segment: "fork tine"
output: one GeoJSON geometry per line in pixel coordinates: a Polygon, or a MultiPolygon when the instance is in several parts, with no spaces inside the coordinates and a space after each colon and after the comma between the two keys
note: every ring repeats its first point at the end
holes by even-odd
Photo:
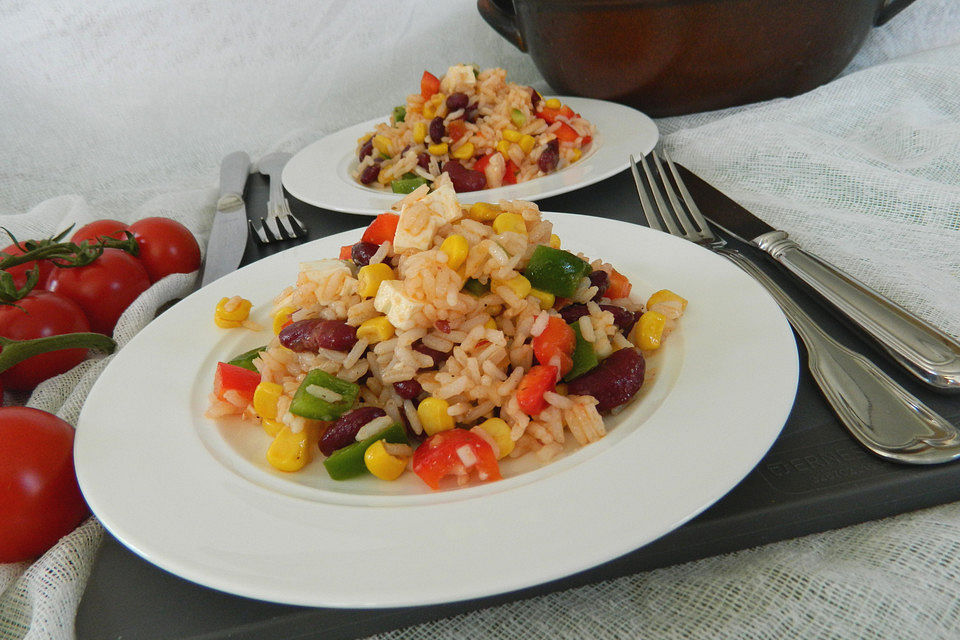
{"type": "Polygon", "coordinates": [[[631,153],[630,158],[630,166],[638,194],[641,201],[641,208],[647,220],[649,227],[655,230],[664,231],[663,227],[660,222],[656,214],[652,204],[648,196],[641,177],[638,171],[635,157],[631,153]]]}
{"type": "MultiPolygon", "coordinates": [[[[650,165],[646,158],[642,156],[641,161],[652,194],[658,210],[663,221],[669,232],[674,235],[683,236],[684,232],[677,226],[675,216],[671,215],[671,211],[664,200],[662,195],[665,189],[662,185],[664,183],[658,183],[651,170],[650,165]]],[[[651,155],[657,163],[659,170],[659,162],[655,153],[651,151],[651,155]]]]}
{"type": "Polygon", "coordinates": [[[264,235],[266,239],[266,243],[274,242],[279,239],[269,227],[268,220],[261,218],[261,230],[264,235]]]}
{"type": "Polygon", "coordinates": [[[297,237],[305,237],[308,233],[307,229],[303,225],[296,217],[291,214],[290,218],[296,230],[297,237]]]}
{"type": "Polygon", "coordinates": [[[680,192],[684,204],[692,217],[694,222],[699,228],[700,233],[715,238],[712,230],[708,223],[707,223],[681,178],[673,162],[668,153],[664,150],[663,157],[669,167],[674,180],[680,192]]]}
{"type": "Polygon", "coordinates": [[[256,240],[258,244],[263,245],[268,243],[268,240],[264,236],[262,230],[257,228],[254,224],[252,220],[248,220],[248,225],[251,232],[256,240]]]}

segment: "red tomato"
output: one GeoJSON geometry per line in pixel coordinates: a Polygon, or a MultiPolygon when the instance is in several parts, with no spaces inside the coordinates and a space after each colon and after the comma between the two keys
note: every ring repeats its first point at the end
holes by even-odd
{"type": "Polygon", "coordinates": [[[632,285],[626,277],[613,269],[609,275],[610,282],[609,286],[604,294],[604,296],[612,300],[627,297],[632,289],[632,285]]]}
{"type": "MultiPolygon", "coordinates": [[[[23,340],[77,332],[89,332],[90,325],[80,306],[68,298],[42,290],[36,289],[16,303],[20,306],[0,305],[0,335],[10,339],[23,340]]],[[[87,349],[63,349],[33,356],[0,373],[0,381],[6,388],[16,390],[30,390],[42,381],[71,369],[82,361],[86,355],[87,349]]]]}
{"type": "Polygon", "coordinates": [[[533,338],[532,343],[534,354],[538,362],[543,365],[548,365],[554,357],[558,357],[560,364],[560,375],[564,376],[573,367],[572,355],[576,346],[576,336],[572,328],[559,317],[551,316],[548,321],[545,329],[537,336],[533,338]]]}
{"type": "Polygon", "coordinates": [[[45,289],[72,299],[82,308],[88,319],[92,331],[111,335],[118,319],[125,309],[144,291],[151,285],[147,272],[138,260],[122,250],[109,248],[91,264],[82,267],[54,269],[47,281],[45,289]]]}
{"type": "Polygon", "coordinates": [[[529,415],[533,416],[537,415],[547,407],[548,403],[543,397],[545,392],[553,390],[556,383],[558,370],[556,366],[546,365],[536,365],[529,370],[520,381],[517,391],[517,399],[520,409],[529,415]]]}
{"type": "Polygon", "coordinates": [[[457,141],[465,135],[467,131],[464,121],[460,119],[455,119],[447,125],[447,134],[453,141],[457,141]]]}
{"type": "Polygon", "coordinates": [[[490,444],[472,432],[463,429],[456,428],[434,434],[425,440],[414,452],[412,463],[413,470],[424,482],[434,490],[439,489],[439,480],[448,475],[465,475],[476,469],[478,479],[482,481],[500,480],[501,476],[495,454],[490,444]]]}
{"type": "Polygon", "coordinates": [[[128,229],[127,225],[119,221],[111,219],[103,219],[95,221],[84,226],[77,230],[71,237],[70,241],[77,244],[85,240],[92,244],[96,244],[101,236],[122,240],[126,238],[123,232],[128,229]]]}
{"type": "Polygon", "coordinates": [[[440,85],[439,79],[428,71],[424,71],[421,80],[421,94],[424,99],[427,100],[439,91],[440,85]]]}
{"type": "Polygon", "coordinates": [[[387,241],[393,242],[399,220],[399,215],[392,213],[384,213],[377,216],[373,222],[366,229],[362,237],[362,242],[369,242],[380,245],[387,241]]]}
{"type": "Polygon", "coordinates": [[[216,397],[223,399],[223,395],[228,391],[236,391],[249,402],[253,401],[254,393],[261,380],[260,374],[240,366],[219,362],[216,370],[213,390],[216,397]]]}
{"type": "Polygon", "coordinates": [[[27,407],[6,407],[0,409],[0,491],[0,564],[33,559],[43,553],[82,522],[89,512],[78,486],[73,463],[74,430],[68,423],[46,412],[27,407]]]}
{"type": "MultiPolygon", "coordinates": [[[[14,283],[18,289],[23,287],[26,282],[27,276],[27,271],[35,267],[38,262],[33,261],[5,269],[13,276],[14,283]]],[[[38,282],[38,286],[42,286],[53,269],[54,265],[45,259],[40,262],[40,270],[38,282]]],[[[11,256],[18,256],[24,253],[14,244],[12,244],[1,251],[11,256]]]]}
{"type": "Polygon", "coordinates": [[[199,269],[201,264],[201,255],[199,245],[196,239],[187,227],[172,219],[160,217],[149,217],[137,221],[129,226],[129,231],[134,235],[139,247],[139,259],[145,268],[151,283],[173,273],[191,273],[199,269]]]}

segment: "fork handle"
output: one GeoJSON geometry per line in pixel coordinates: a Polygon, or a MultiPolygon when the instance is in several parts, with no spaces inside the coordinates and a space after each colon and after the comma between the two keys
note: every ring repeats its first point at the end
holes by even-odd
{"type": "Polygon", "coordinates": [[[767,253],[831,303],[854,323],[879,343],[895,360],[923,382],[941,391],[960,392],[960,344],[949,335],[926,323],[879,293],[824,260],[806,252],[783,231],[777,230],[754,238],[753,243],[767,253]]]}
{"type": "Polygon", "coordinates": [[[960,433],[946,419],[935,413],[866,358],[840,344],[831,337],[768,276],[739,252],[718,248],[718,253],[737,265],[764,286],[779,305],[807,348],[809,368],[827,400],[850,433],[870,450],[882,456],[897,461],[918,464],[934,464],[960,458],[960,433]]]}

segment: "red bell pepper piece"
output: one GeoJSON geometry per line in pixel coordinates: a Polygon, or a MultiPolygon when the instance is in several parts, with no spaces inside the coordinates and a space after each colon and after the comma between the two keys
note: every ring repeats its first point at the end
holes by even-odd
{"type": "Polygon", "coordinates": [[[592,136],[587,135],[589,136],[584,136],[582,140],[582,146],[585,146],[584,147],[592,142],[592,136]]]}
{"type": "Polygon", "coordinates": [[[453,141],[457,141],[465,135],[467,131],[465,124],[462,119],[457,119],[450,122],[447,126],[447,134],[453,141]]]}
{"type": "Polygon", "coordinates": [[[493,156],[497,152],[490,152],[476,161],[473,167],[473,170],[483,172],[493,156]]]}
{"type": "Polygon", "coordinates": [[[529,415],[533,416],[537,415],[547,407],[548,403],[543,397],[546,392],[554,389],[556,384],[558,369],[551,365],[536,365],[529,370],[520,381],[517,392],[517,398],[520,409],[529,415]]]}
{"type": "Polygon", "coordinates": [[[352,245],[347,245],[341,247],[339,255],[340,260],[352,260],[352,245]]]}
{"type": "Polygon", "coordinates": [[[434,434],[428,438],[415,450],[412,461],[413,471],[429,486],[435,490],[439,489],[439,483],[442,478],[449,475],[464,475],[476,470],[478,479],[482,481],[493,481],[502,479],[496,457],[490,444],[478,435],[464,429],[455,428],[434,434]]]}
{"type": "Polygon", "coordinates": [[[533,338],[532,343],[535,357],[541,365],[549,365],[555,357],[559,357],[561,377],[567,374],[573,366],[572,355],[576,346],[576,336],[572,328],[559,317],[551,316],[544,330],[537,336],[533,338]]]}
{"type": "Polygon", "coordinates": [[[261,380],[260,373],[235,365],[222,362],[218,362],[214,380],[213,392],[216,397],[222,400],[225,393],[229,391],[235,391],[248,402],[252,402],[255,390],[261,380]]]}
{"type": "Polygon", "coordinates": [[[421,94],[424,99],[427,100],[439,91],[440,85],[440,80],[428,71],[424,71],[421,80],[421,94]]]}
{"type": "Polygon", "coordinates": [[[537,112],[537,116],[543,119],[549,124],[553,124],[557,119],[560,116],[570,119],[579,116],[571,108],[566,105],[561,105],[561,108],[555,109],[544,106],[537,112]]]}
{"type": "Polygon", "coordinates": [[[519,172],[519,167],[511,160],[506,160],[505,171],[502,182],[505,185],[517,184],[517,175],[519,172]]]}
{"type": "Polygon", "coordinates": [[[553,132],[559,140],[566,142],[575,142],[580,136],[572,127],[565,123],[561,123],[560,127],[553,132]]]}
{"type": "Polygon", "coordinates": [[[399,220],[399,215],[392,213],[384,213],[377,216],[365,231],[362,237],[362,241],[380,245],[387,241],[393,242],[399,220]]]}
{"type": "Polygon", "coordinates": [[[609,273],[609,285],[604,295],[608,298],[613,299],[624,298],[628,296],[632,288],[632,285],[627,278],[614,269],[609,273]]]}

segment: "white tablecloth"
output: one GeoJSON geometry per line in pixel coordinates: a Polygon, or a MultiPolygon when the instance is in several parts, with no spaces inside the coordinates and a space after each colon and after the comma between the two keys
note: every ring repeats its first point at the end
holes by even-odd
{"type": "MultiPolygon", "coordinates": [[[[12,0],[0,6],[0,221],[18,235],[45,235],[68,225],[105,217],[129,221],[152,214],[179,218],[204,242],[210,227],[219,160],[231,150],[246,149],[254,159],[276,149],[294,152],[328,132],[384,114],[416,88],[423,68],[441,72],[455,61],[505,67],[511,80],[547,89],[529,58],[506,43],[481,20],[471,0],[233,3],[210,0],[93,0],[86,2],[12,0]]],[[[889,24],[876,29],[842,77],[804,96],[724,111],[660,120],[663,141],[676,158],[811,249],[954,335],[960,335],[960,3],[955,0],[919,0],[889,24]]],[[[960,635],[960,505],[950,505],[532,599],[392,633],[382,638],[489,637],[835,638],[954,637],[960,635]]],[[[0,565],[0,638],[70,638],[76,608],[102,531],[92,519],[34,564],[0,565]]],[[[7,402],[27,402],[75,421],[86,392],[108,359],[101,357],[41,386],[30,398],[7,395],[7,402]]],[[[181,275],[154,286],[121,320],[116,336],[121,345],[147,322],[160,301],[189,292],[195,279],[181,275]]]]}

